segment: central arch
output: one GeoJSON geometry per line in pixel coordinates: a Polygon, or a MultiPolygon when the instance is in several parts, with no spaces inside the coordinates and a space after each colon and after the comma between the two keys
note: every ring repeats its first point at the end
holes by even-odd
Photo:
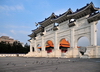
{"type": "Polygon", "coordinates": [[[61,56],[65,56],[68,50],[69,47],[70,49],[70,44],[68,40],[68,39],[63,38],[63,39],[60,40],[59,44],[59,48],[61,51],[61,56]]]}
{"type": "Polygon", "coordinates": [[[80,34],[82,35],[77,35],[75,38],[75,47],[77,47],[78,42],[80,38],[85,37],[88,39],[89,43],[91,43],[91,39],[89,35],[90,34],[80,34]]]}
{"type": "Polygon", "coordinates": [[[45,51],[46,49],[47,53],[51,53],[54,48],[54,45],[52,41],[50,40],[48,40],[45,44],[45,51]]]}

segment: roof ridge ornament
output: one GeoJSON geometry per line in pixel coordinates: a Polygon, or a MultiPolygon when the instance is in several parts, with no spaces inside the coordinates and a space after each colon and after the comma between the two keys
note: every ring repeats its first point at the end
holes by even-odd
{"type": "Polygon", "coordinates": [[[71,8],[70,8],[67,10],[71,10],[71,8]]]}
{"type": "Polygon", "coordinates": [[[68,11],[71,11],[72,13],[74,12],[70,9],[72,8],[69,8],[68,11]]]}
{"type": "Polygon", "coordinates": [[[93,4],[92,0],[90,4],[93,4]]]}
{"type": "Polygon", "coordinates": [[[52,14],[53,15],[55,15],[54,11],[52,14]]]}
{"type": "Polygon", "coordinates": [[[55,18],[57,17],[54,12],[53,12],[50,17],[52,20],[53,15],[55,18]]]}
{"type": "Polygon", "coordinates": [[[39,24],[35,22],[36,28],[39,24]]]}

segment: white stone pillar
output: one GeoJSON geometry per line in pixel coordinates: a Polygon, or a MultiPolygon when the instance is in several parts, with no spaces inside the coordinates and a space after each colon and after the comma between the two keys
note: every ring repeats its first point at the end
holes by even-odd
{"type": "Polygon", "coordinates": [[[33,52],[32,43],[30,43],[30,52],[33,52]]]}
{"type": "Polygon", "coordinates": [[[45,51],[44,40],[44,36],[42,36],[42,51],[45,51]]]}
{"type": "Polygon", "coordinates": [[[75,48],[75,44],[74,41],[75,43],[74,38],[74,28],[72,28],[71,31],[71,36],[70,47],[75,48]]]}
{"type": "Polygon", "coordinates": [[[79,52],[77,46],[77,42],[75,46],[75,35],[74,28],[71,28],[71,39],[70,46],[71,48],[70,49],[72,53],[71,54],[72,57],[75,57],[79,56],[79,52]]]}
{"type": "Polygon", "coordinates": [[[40,56],[45,57],[47,57],[47,51],[45,49],[44,40],[44,36],[42,36],[42,55],[40,56]]]}
{"type": "Polygon", "coordinates": [[[37,52],[37,47],[36,40],[34,40],[34,51],[37,52]]]}
{"type": "Polygon", "coordinates": [[[54,56],[57,57],[61,57],[61,50],[60,52],[59,47],[57,43],[57,31],[55,31],[54,34],[54,56]]]}
{"type": "Polygon", "coordinates": [[[92,23],[91,24],[91,44],[92,46],[96,46],[97,44],[97,34],[96,23],[94,22],[92,23]]]}
{"type": "Polygon", "coordinates": [[[71,28],[71,32],[70,41],[70,48],[68,49],[69,55],[69,57],[73,57],[75,49],[74,51],[75,47],[74,42],[74,28],[71,28]]]}
{"type": "Polygon", "coordinates": [[[54,48],[55,50],[59,50],[59,47],[57,45],[57,31],[55,31],[54,36],[54,48]]]}

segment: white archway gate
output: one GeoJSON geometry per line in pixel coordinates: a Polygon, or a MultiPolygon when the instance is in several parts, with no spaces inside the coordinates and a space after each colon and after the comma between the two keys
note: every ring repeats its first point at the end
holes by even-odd
{"type": "Polygon", "coordinates": [[[49,57],[61,57],[61,51],[59,49],[59,43],[62,38],[67,38],[70,44],[70,48],[68,50],[68,54],[67,52],[65,57],[69,58],[72,57],[80,57],[80,56],[77,46],[78,39],[83,36],[87,37],[90,42],[90,46],[86,48],[88,48],[88,49],[86,53],[89,57],[99,57],[100,47],[97,46],[97,30],[96,25],[98,21],[99,19],[100,21],[100,15],[99,11],[100,9],[95,7],[94,7],[93,3],[89,3],[91,4],[88,4],[82,8],[81,9],[77,9],[76,12],[72,12],[72,10],[70,9],[61,15],[58,16],[53,13],[52,13],[50,17],[46,18],[45,19],[44,21],[40,22],[37,23],[41,26],[36,29],[31,31],[33,31],[33,33],[29,35],[32,38],[28,41],[30,41],[30,52],[25,56],[32,56],[37,55],[37,57],[40,57],[40,54],[39,56],[37,52],[36,45],[39,43],[41,43],[41,47],[42,49],[41,53],[41,57],[47,57],[47,53],[45,49],[45,45],[46,41],[51,40],[54,44],[54,48],[53,55],[49,57]],[[33,53],[32,50],[32,46],[34,46],[35,51],[33,53]]]}

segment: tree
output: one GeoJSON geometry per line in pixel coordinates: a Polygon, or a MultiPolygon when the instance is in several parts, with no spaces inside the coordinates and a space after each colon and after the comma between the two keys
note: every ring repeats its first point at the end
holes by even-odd
{"type": "Polygon", "coordinates": [[[30,47],[27,42],[24,46],[25,51],[24,49],[25,53],[28,53],[30,48],[30,47]]]}
{"type": "Polygon", "coordinates": [[[14,42],[13,43],[13,44],[8,43],[4,42],[0,42],[0,53],[28,53],[29,51],[30,46],[26,43],[24,46],[24,48],[21,43],[17,41],[16,41],[14,42]]]}

